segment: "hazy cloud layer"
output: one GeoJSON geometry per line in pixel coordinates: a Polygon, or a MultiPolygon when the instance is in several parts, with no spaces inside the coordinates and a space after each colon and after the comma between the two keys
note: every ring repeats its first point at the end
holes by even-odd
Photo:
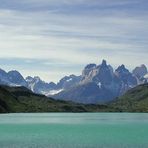
{"type": "Polygon", "coordinates": [[[147,0],[95,0],[12,0],[14,1],[6,0],[0,0],[0,66],[6,70],[13,69],[19,69],[25,76],[29,74],[34,75],[39,75],[44,79],[50,81],[56,81],[66,74],[74,73],[75,74],[80,74],[83,67],[88,63],[98,63],[105,58],[115,67],[120,64],[125,63],[130,68],[143,63],[148,64],[147,56],[148,56],[148,10],[147,11],[148,4],[147,0]]]}

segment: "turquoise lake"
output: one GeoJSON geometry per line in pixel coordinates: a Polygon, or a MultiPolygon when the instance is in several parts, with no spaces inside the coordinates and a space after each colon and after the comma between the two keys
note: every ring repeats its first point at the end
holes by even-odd
{"type": "Polygon", "coordinates": [[[0,114],[0,148],[148,148],[148,113],[37,113],[35,114],[0,114]]]}

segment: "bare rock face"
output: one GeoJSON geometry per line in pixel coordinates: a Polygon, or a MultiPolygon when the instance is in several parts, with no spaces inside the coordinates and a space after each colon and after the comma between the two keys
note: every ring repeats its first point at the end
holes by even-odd
{"type": "Polygon", "coordinates": [[[107,65],[107,64],[105,60],[103,60],[101,65],[97,66],[97,72],[93,79],[93,81],[94,81],[98,83],[100,82],[101,83],[104,85],[109,84],[112,82],[113,78],[113,73],[111,69],[111,66],[107,65]]]}
{"type": "Polygon", "coordinates": [[[135,76],[130,72],[128,71],[130,70],[126,69],[124,65],[119,66],[115,71],[115,73],[117,76],[118,77],[124,82],[124,84],[131,86],[129,85],[133,86],[136,86],[137,84],[137,80],[135,76]]]}
{"type": "Polygon", "coordinates": [[[132,73],[137,77],[140,78],[144,77],[148,72],[147,67],[143,64],[140,66],[135,68],[132,73]]]}
{"type": "Polygon", "coordinates": [[[24,78],[23,77],[18,71],[14,70],[13,71],[9,71],[8,74],[8,78],[11,83],[15,85],[18,85],[27,87],[27,84],[24,78]]]}
{"type": "Polygon", "coordinates": [[[81,103],[104,103],[110,101],[114,98],[118,96],[119,96],[120,91],[122,83],[121,82],[120,78],[117,77],[114,73],[113,68],[109,65],[107,65],[107,63],[104,59],[100,65],[92,64],[87,65],[82,72],[82,80],[77,85],[73,87],[63,91],[56,95],[55,94],[55,98],[62,99],[64,99],[74,101],[81,103]]]}
{"type": "Polygon", "coordinates": [[[45,94],[49,92],[51,90],[56,89],[56,84],[52,82],[49,83],[45,82],[38,77],[37,76],[35,77],[28,76],[26,79],[27,85],[28,83],[28,88],[34,92],[38,94],[45,94]]]}
{"type": "Polygon", "coordinates": [[[82,73],[82,83],[95,82],[96,84],[100,82],[100,83],[105,84],[110,82],[111,80],[112,82],[113,72],[113,71],[110,65],[107,65],[106,61],[104,60],[103,60],[101,65],[98,65],[98,66],[95,64],[90,64],[85,67],[82,73]]]}
{"type": "Polygon", "coordinates": [[[97,65],[95,64],[90,64],[86,66],[82,72],[82,79],[81,83],[84,84],[92,81],[92,78],[96,75],[97,71],[97,65]]]}
{"type": "Polygon", "coordinates": [[[62,90],[67,89],[68,89],[74,86],[75,85],[79,84],[79,83],[81,80],[81,76],[71,75],[70,76],[66,76],[61,79],[57,84],[57,88],[60,89],[64,89],[62,90]]]}
{"type": "Polygon", "coordinates": [[[27,87],[27,84],[25,80],[21,74],[17,71],[16,70],[10,71],[8,73],[1,69],[0,70],[0,84],[12,86],[23,86],[27,87]]]}
{"type": "Polygon", "coordinates": [[[5,70],[0,69],[0,84],[5,84],[9,83],[8,75],[7,72],[3,71],[5,70]]]}
{"type": "Polygon", "coordinates": [[[121,83],[120,81],[114,73],[112,66],[106,64],[108,63],[104,60],[103,60],[101,64],[97,66],[96,64],[90,64],[86,66],[82,73],[82,79],[81,84],[84,84],[91,83],[91,82],[95,84],[101,88],[102,88],[106,89],[110,91],[116,96],[119,94],[120,87],[121,83]]]}
{"type": "MultiPolygon", "coordinates": [[[[64,99],[78,102],[83,103],[104,103],[110,101],[123,94],[128,90],[138,85],[139,78],[132,73],[123,65],[119,66],[115,71],[113,70],[112,66],[108,65],[106,61],[104,59],[100,65],[92,64],[87,65],[82,72],[82,80],[75,86],[69,89],[63,91],[56,95],[55,98],[62,99],[64,99]]],[[[142,66],[143,72],[142,70],[141,78],[146,72],[144,66],[142,66]]],[[[144,83],[140,80],[140,84],[144,83]]],[[[147,78],[143,78],[144,80],[147,78]]]]}
{"type": "Polygon", "coordinates": [[[106,102],[110,101],[115,97],[113,93],[108,90],[104,88],[99,86],[96,84],[92,82],[88,82],[90,83],[78,85],[74,87],[73,87],[70,89],[63,91],[60,93],[55,95],[54,97],[58,99],[69,101],[72,101],[80,103],[89,104],[95,104],[99,103],[102,104],[106,102]]]}
{"type": "Polygon", "coordinates": [[[135,87],[138,83],[137,78],[130,72],[129,71],[124,65],[122,65],[118,67],[115,71],[115,75],[120,79],[121,83],[120,94],[123,94],[124,93],[131,88],[135,87]]]}
{"type": "Polygon", "coordinates": [[[12,71],[8,72],[8,73],[1,69],[0,70],[0,84],[9,85],[16,85],[24,86],[36,93],[43,94],[48,95],[46,96],[51,96],[51,95],[56,99],[68,100],[81,103],[105,103],[114,99],[119,96],[123,94],[128,90],[140,84],[148,83],[148,72],[146,66],[144,65],[137,67],[131,72],[123,65],[119,66],[115,71],[111,65],[107,64],[106,60],[102,60],[102,63],[98,65],[94,64],[88,64],[84,69],[82,72],[82,75],[78,76],[71,74],[73,75],[63,77],[60,81],[56,84],[52,82],[48,83],[43,81],[38,77],[30,77],[30,76],[25,79],[23,77],[18,71],[12,71]]]}

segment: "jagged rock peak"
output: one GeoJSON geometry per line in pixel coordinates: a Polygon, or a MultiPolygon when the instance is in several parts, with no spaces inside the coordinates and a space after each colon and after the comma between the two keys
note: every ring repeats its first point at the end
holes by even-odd
{"type": "Polygon", "coordinates": [[[5,72],[6,73],[3,69],[0,68],[0,72],[5,72]]]}
{"type": "Polygon", "coordinates": [[[8,74],[9,78],[11,79],[18,80],[19,79],[25,81],[23,75],[22,77],[21,73],[15,70],[11,70],[13,71],[9,71],[8,74]]]}
{"type": "Polygon", "coordinates": [[[142,64],[140,67],[146,72],[144,73],[148,73],[148,69],[147,69],[146,65],[142,64]]]}
{"type": "Polygon", "coordinates": [[[123,63],[122,65],[118,67],[115,71],[118,72],[129,72],[129,71],[125,66],[123,63]]]}
{"type": "Polygon", "coordinates": [[[27,75],[26,79],[30,79],[34,77],[28,76],[27,75]]]}
{"type": "Polygon", "coordinates": [[[140,78],[147,74],[148,72],[147,68],[143,63],[142,65],[135,68],[132,72],[133,74],[139,78],[140,78]]]}
{"type": "Polygon", "coordinates": [[[19,72],[15,70],[12,70],[8,72],[8,74],[19,75],[21,75],[20,72],[19,72]]]}
{"type": "Polygon", "coordinates": [[[2,76],[7,75],[7,72],[0,68],[0,76],[2,76]]]}
{"type": "Polygon", "coordinates": [[[101,66],[102,64],[102,66],[106,66],[107,64],[106,60],[103,59],[102,62],[101,66]]]}
{"type": "Polygon", "coordinates": [[[120,67],[119,65],[119,69],[126,69],[124,64],[123,63],[120,67]]]}
{"type": "Polygon", "coordinates": [[[27,82],[32,81],[33,81],[33,77],[29,76],[28,75],[25,79],[27,82]]]}
{"type": "Polygon", "coordinates": [[[96,67],[96,64],[89,64],[84,68],[87,69],[91,69],[96,67]]]}
{"type": "Polygon", "coordinates": [[[34,79],[39,80],[41,80],[39,76],[35,76],[34,79]]]}

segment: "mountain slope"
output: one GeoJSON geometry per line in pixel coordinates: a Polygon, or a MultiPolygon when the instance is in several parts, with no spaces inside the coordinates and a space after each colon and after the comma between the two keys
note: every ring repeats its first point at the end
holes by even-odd
{"type": "Polygon", "coordinates": [[[35,94],[26,88],[24,87],[18,87],[0,86],[0,113],[7,113],[12,112],[10,113],[19,112],[17,113],[24,112],[148,112],[148,84],[144,84],[136,87],[130,90],[125,94],[121,97],[117,98],[114,102],[112,102],[107,105],[80,104],[76,103],[57,100],[55,100],[51,98],[47,98],[46,96],[35,94]]]}
{"type": "Polygon", "coordinates": [[[130,89],[138,85],[148,83],[148,73],[147,66],[143,64],[142,65],[137,67],[131,72],[123,65],[119,66],[118,68],[114,70],[112,66],[108,64],[104,59],[101,64],[97,65],[98,64],[89,64],[83,69],[82,73],[83,74],[79,76],[73,75],[63,77],[60,81],[56,84],[52,82],[48,83],[42,80],[38,76],[34,77],[29,76],[24,79],[22,75],[18,71],[14,70],[13,71],[5,72],[4,70],[0,69],[0,85],[17,86],[24,86],[26,87],[35,93],[40,94],[42,94],[52,98],[71,101],[79,103],[86,103],[84,104],[93,103],[98,103],[102,104],[103,103],[107,103],[122,95],[130,89]]]}
{"type": "Polygon", "coordinates": [[[6,89],[4,87],[0,86],[0,113],[3,112],[7,112],[12,111],[12,112],[16,110],[18,109],[16,109],[19,103],[16,96],[15,96],[10,92],[6,89]]]}
{"type": "Polygon", "coordinates": [[[35,93],[42,94],[49,93],[51,90],[56,89],[56,84],[52,82],[48,83],[47,83],[43,81],[38,77],[31,77],[29,76],[25,79],[28,85],[28,88],[35,93]]]}
{"type": "Polygon", "coordinates": [[[54,99],[55,98],[62,100],[70,101],[73,100],[75,102],[87,104],[92,104],[90,103],[97,104],[103,104],[107,101],[111,101],[112,99],[110,98],[114,98],[113,94],[108,90],[104,88],[102,88],[96,84],[91,82],[90,83],[79,85],[71,88],[67,90],[63,91],[58,94],[54,95],[54,99]]]}
{"type": "Polygon", "coordinates": [[[74,102],[84,103],[86,104],[91,103],[95,104],[98,103],[100,104],[109,102],[117,97],[122,95],[124,93],[131,88],[135,87],[137,84],[137,80],[135,76],[123,65],[120,66],[114,71],[111,65],[108,65],[106,61],[104,59],[100,65],[92,64],[87,65],[84,69],[82,73],[82,80],[76,85],[59,93],[52,97],[64,100],[70,100],[74,102]]]}
{"type": "Polygon", "coordinates": [[[144,85],[140,85],[130,90],[122,96],[117,99],[112,103],[111,102],[111,107],[112,107],[119,111],[124,112],[148,112],[148,84],[142,84],[144,85]]]}
{"type": "Polygon", "coordinates": [[[78,104],[71,102],[67,102],[63,101],[55,100],[51,98],[47,98],[46,96],[35,94],[26,88],[24,87],[14,87],[4,86],[0,86],[0,113],[17,112],[59,112],[95,112],[104,111],[108,108],[104,105],[88,105],[78,104]]]}

